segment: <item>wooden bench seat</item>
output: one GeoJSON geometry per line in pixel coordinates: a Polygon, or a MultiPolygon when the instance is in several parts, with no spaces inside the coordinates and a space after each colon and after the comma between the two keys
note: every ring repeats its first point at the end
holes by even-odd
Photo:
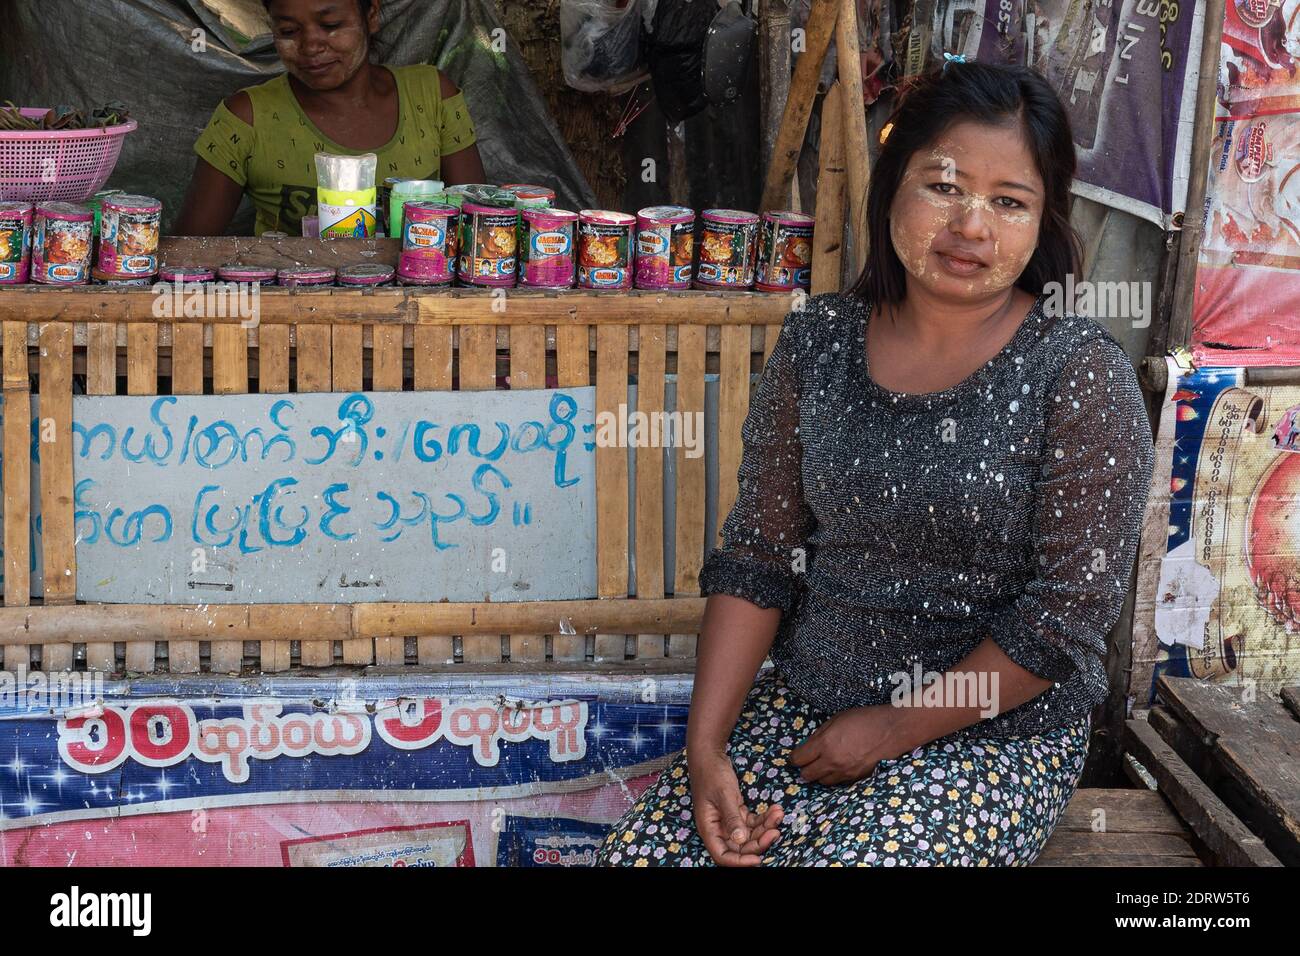
{"type": "Polygon", "coordinates": [[[1096,788],[1078,790],[1034,866],[1105,867],[1204,866],[1193,848],[1191,834],[1169,804],[1158,792],[1148,790],[1096,788]]]}

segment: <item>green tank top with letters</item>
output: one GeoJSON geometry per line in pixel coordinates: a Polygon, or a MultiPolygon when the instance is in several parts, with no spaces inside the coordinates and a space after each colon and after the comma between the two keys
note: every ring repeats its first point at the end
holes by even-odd
{"type": "MultiPolygon", "coordinates": [[[[367,151],[347,148],[331,140],[320,131],[302,109],[290,87],[286,73],[270,81],[244,89],[252,101],[253,126],[242,121],[221,102],[193,147],[201,158],[242,186],[256,209],[255,235],[274,230],[301,236],[301,218],[316,213],[316,151],[356,156],[367,151]]],[[[476,143],[474,127],[462,92],[443,100],[437,67],[425,64],[388,68],[396,78],[399,100],[399,122],[392,140],[374,151],[378,157],[377,176],[380,186],[389,177],[435,179],[441,175],[441,157],[458,152],[476,143]]]]}

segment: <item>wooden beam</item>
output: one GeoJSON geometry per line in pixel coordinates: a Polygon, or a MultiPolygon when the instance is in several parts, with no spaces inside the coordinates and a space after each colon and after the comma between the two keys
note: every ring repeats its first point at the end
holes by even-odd
{"type": "Polygon", "coordinates": [[[1215,857],[1215,863],[1224,866],[1282,866],[1281,862],[1264,845],[1158,734],[1145,720],[1127,720],[1125,746],[1158,782],[1160,790],[1215,857]]]}
{"type": "Polygon", "coordinates": [[[765,184],[761,209],[766,210],[786,209],[790,201],[790,188],[804,140],[822,68],[831,38],[839,18],[841,0],[813,0],[804,34],[804,48],[797,60],[765,184]]]}
{"type": "Polygon", "coordinates": [[[314,640],[361,640],[408,635],[534,633],[559,633],[564,619],[578,635],[602,632],[667,634],[699,631],[706,598],[639,599],[606,599],[512,602],[375,602],[350,605],[328,604],[204,605],[81,604],[56,607],[0,606],[0,647],[68,642],[70,632],[86,642],[127,642],[141,640],[192,640],[197,632],[214,641],[314,640]]]}
{"type": "Polygon", "coordinates": [[[849,203],[848,225],[851,238],[850,274],[855,277],[860,274],[866,260],[867,242],[867,222],[866,211],[870,172],[870,156],[868,144],[856,0],[840,0],[840,12],[836,29],[837,64],[842,95],[841,118],[844,128],[844,150],[847,157],[847,184],[849,203]]]}
{"type": "Polygon", "coordinates": [[[1155,343],[1151,351],[1161,354],[1168,348],[1191,344],[1192,310],[1199,251],[1204,232],[1201,215],[1207,190],[1210,149],[1215,131],[1216,94],[1225,6],[1225,0],[1205,0],[1204,23],[1191,151],[1189,182],[1184,213],[1171,315],[1165,342],[1155,343]]]}
{"type": "Polygon", "coordinates": [[[822,117],[812,270],[812,294],[840,291],[844,242],[846,165],[844,124],[842,120],[843,88],[838,80],[832,87],[823,104],[822,117]]]}

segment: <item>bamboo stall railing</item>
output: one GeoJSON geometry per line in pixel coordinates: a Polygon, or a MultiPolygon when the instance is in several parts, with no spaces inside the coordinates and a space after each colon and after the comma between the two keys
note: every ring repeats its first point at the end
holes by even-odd
{"type": "MultiPolygon", "coordinates": [[[[23,287],[0,290],[4,407],[25,413],[3,416],[4,604],[0,609],[0,643],[4,668],[194,673],[274,672],[340,665],[437,668],[503,665],[689,667],[703,609],[697,577],[705,552],[706,460],[676,449],[675,567],[663,567],[664,486],[658,455],[636,456],[635,590],[629,594],[628,449],[598,446],[596,450],[597,600],[523,602],[191,605],[78,604],[73,509],[72,399],[75,376],[87,394],[174,395],[352,391],[535,388],[595,386],[596,410],[616,413],[636,375],[638,411],[664,411],[664,373],[677,375],[677,411],[703,413],[706,374],[718,374],[718,525],[733,506],[752,376],[761,371],[792,302],[789,296],[743,292],[609,293],[508,291],[505,299],[484,290],[261,291],[259,324],[246,328],[237,317],[155,318],[153,289],[23,287]],[[38,393],[43,596],[30,597],[30,397],[38,393]]],[[[189,262],[393,261],[396,243],[164,239],[172,254],[189,262]]]]}

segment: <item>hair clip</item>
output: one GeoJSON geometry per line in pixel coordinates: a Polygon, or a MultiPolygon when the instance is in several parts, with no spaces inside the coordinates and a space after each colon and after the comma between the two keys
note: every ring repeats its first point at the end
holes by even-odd
{"type": "Polygon", "coordinates": [[[893,122],[888,122],[881,130],[879,136],[879,142],[883,145],[891,133],[894,126],[893,122]]]}
{"type": "Polygon", "coordinates": [[[961,54],[951,54],[946,51],[943,54],[945,61],[942,70],[945,73],[950,63],[956,62],[963,63],[967,63],[965,56],[961,54]]]}

